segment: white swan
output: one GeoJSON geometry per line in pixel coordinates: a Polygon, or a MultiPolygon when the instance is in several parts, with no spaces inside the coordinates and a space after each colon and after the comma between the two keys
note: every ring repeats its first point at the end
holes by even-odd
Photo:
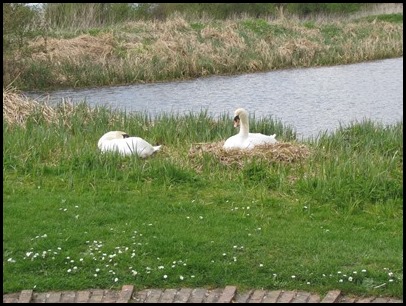
{"type": "Polygon", "coordinates": [[[251,149],[258,145],[271,144],[277,143],[277,140],[275,138],[276,134],[270,135],[266,135],[259,133],[249,133],[249,123],[248,112],[242,108],[238,108],[235,112],[234,123],[234,127],[240,126],[240,130],[238,134],[230,137],[226,140],[223,146],[224,149],[251,149]]]}
{"type": "Polygon", "coordinates": [[[123,155],[127,155],[136,154],[141,158],[145,158],[160,150],[161,146],[153,146],[143,139],[139,137],[130,137],[127,133],[120,131],[111,131],[106,133],[99,139],[98,144],[99,149],[103,152],[118,152],[123,155]]]}

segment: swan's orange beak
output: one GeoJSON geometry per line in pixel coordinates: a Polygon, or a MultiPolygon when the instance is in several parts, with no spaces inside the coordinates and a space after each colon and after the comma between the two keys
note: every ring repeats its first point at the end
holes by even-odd
{"type": "Polygon", "coordinates": [[[234,120],[234,126],[235,128],[239,126],[240,124],[240,120],[239,116],[235,116],[233,122],[234,120]]]}

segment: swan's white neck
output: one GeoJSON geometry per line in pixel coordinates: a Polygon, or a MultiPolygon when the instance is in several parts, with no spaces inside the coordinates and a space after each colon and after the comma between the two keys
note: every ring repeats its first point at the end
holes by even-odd
{"type": "Polygon", "coordinates": [[[249,121],[247,116],[244,115],[246,114],[242,114],[238,117],[240,117],[240,128],[239,135],[242,137],[248,137],[249,131],[249,121]]]}

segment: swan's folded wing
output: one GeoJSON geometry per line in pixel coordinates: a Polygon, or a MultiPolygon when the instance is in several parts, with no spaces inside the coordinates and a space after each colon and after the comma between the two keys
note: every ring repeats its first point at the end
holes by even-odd
{"type": "Polygon", "coordinates": [[[272,144],[277,143],[277,141],[275,137],[277,135],[266,135],[259,133],[249,133],[248,139],[252,147],[253,146],[265,144],[272,144]]]}

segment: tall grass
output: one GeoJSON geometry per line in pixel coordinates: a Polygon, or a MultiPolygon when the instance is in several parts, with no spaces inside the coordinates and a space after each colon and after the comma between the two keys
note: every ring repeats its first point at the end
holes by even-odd
{"type": "MultiPolygon", "coordinates": [[[[231,117],[210,118],[206,113],[180,115],[164,114],[154,120],[147,114],[139,113],[128,114],[104,108],[89,109],[84,103],[67,113],[61,107],[55,109],[55,116],[41,116],[41,112],[34,111],[19,124],[3,119],[3,292],[12,292],[33,288],[37,291],[101,288],[116,288],[129,283],[141,288],[208,287],[235,285],[241,288],[293,289],[324,293],[328,290],[339,289],[346,293],[403,297],[403,279],[403,121],[388,127],[368,121],[342,126],[332,134],[321,134],[317,139],[304,142],[310,153],[306,158],[289,161],[266,160],[256,155],[244,155],[239,158],[240,163],[226,163],[220,156],[208,151],[198,155],[191,155],[191,145],[198,143],[216,143],[235,133],[231,117]],[[124,158],[114,154],[100,154],[97,145],[98,138],[108,130],[122,130],[163,146],[161,151],[146,160],[134,156],[124,158]]],[[[295,142],[294,132],[271,118],[252,119],[251,130],[266,132],[278,127],[278,139],[283,143],[295,142]]]]}

